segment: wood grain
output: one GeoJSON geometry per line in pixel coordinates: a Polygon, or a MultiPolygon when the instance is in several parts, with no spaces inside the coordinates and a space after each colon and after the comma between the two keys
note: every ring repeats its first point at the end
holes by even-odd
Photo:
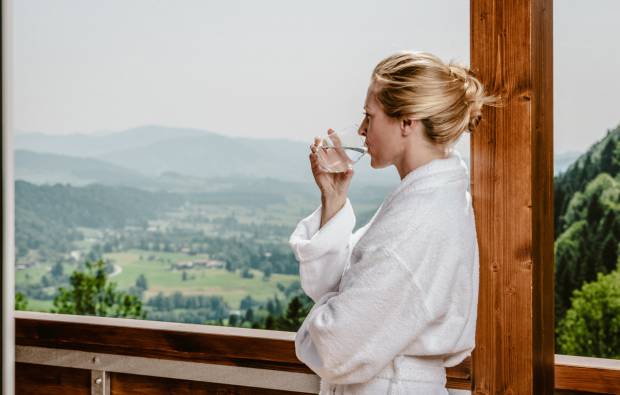
{"type": "Polygon", "coordinates": [[[553,189],[552,12],[552,0],[503,1],[499,0],[471,0],[471,67],[490,92],[501,95],[506,102],[502,108],[484,108],[484,119],[471,136],[471,185],[480,249],[480,286],[476,348],[473,354],[472,382],[474,394],[552,394],[554,386],[553,233],[553,189]]]}
{"type": "Polygon", "coordinates": [[[620,394],[620,360],[560,355],[556,355],[555,362],[555,373],[556,387],[558,390],[571,391],[579,391],[591,393],[620,394]]]}
{"type": "MultiPolygon", "coordinates": [[[[296,358],[294,343],[294,332],[272,331],[202,325],[171,323],[102,317],[87,317],[35,312],[15,312],[16,345],[45,347],[114,354],[208,363],[315,374],[307,366],[296,358]]],[[[460,364],[447,370],[447,388],[471,389],[471,360],[468,358],[460,364]]]]}
{"type": "MultiPolygon", "coordinates": [[[[90,317],[90,323],[68,322],[50,313],[47,319],[38,319],[16,318],[16,344],[20,345],[59,348],[94,352],[220,364],[226,365],[311,373],[312,371],[296,358],[293,340],[264,337],[260,338],[238,334],[237,328],[218,328],[212,334],[205,325],[202,332],[196,332],[193,327],[189,330],[184,330],[184,325],[176,325],[177,330],[134,327],[118,325],[113,325],[114,319],[102,319],[102,324],[94,323],[98,317],[90,317]],[[228,334],[223,334],[221,329],[229,329],[228,334]]],[[[26,317],[27,313],[21,313],[20,317],[26,317]]],[[[43,317],[40,312],[36,317],[43,317]]]]}
{"type": "Polygon", "coordinates": [[[50,395],[60,394],[90,395],[91,391],[90,383],[91,371],[87,369],[82,369],[66,368],[23,363],[18,362],[15,366],[15,391],[16,395],[39,395],[43,394],[50,395]]]}
{"type": "Polygon", "coordinates": [[[192,395],[196,394],[213,395],[311,395],[306,393],[257,388],[213,383],[152,377],[146,376],[115,373],[111,373],[111,395],[131,395],[135,394],[152,395],[168,394],[181,395],[192,395]]]}

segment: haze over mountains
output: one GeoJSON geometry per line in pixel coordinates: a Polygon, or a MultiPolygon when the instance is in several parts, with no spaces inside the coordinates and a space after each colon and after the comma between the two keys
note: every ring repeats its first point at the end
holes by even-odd
{"type": "MultiPolygon", "coordinates": [[[[256,139],[232,137],[204,130],[149,125],[101,135],[52,135],[40,133],[17,133],[14,138],[15,158],[15,178],[39,184],[48,183],[68,183],[74,185],[86,185],[92,183],[132,186],[149,190],[198,191],[210,190],[216,186],[241,180],[270,178],[285,182],[306,184],[313,182],[308,163],[309,143],[283,139],[256,139]]],[[[356,166],[353,184],[363,185],[376,184],[385,186],[396,185],[399,181],[398,173],[392,167],[376,170],[370,167],[370,157],[365,157],[356,166]]],[[[577,151],[556,156],[555,173],[563,170],[580,155],[577,151]]],[[[461,152],[464,159],[468,163],[468,152],[461,152]]]]}
{"type": "MultiPolygon", "coordinates": [[[[51,135],[40,133],[18,133],[14,137],[16,178],[37,183],[65,182],[74,185],[83,185],[94,182],[105,184],[131,185],[151,189],[183,189],[202,188],[206,179],[222,181],[226,179],[268,178],[297,183],[313,182],[308,161],[309,144],[285,139],[255,139],[231,137],[203,130],[149,126],[145,126],[103,135],[51,135]]],[[[370,166],[368,157],[356,166],[355,182],[361,184],[396,184],[399,179],[394,169],[373,170],[370,166]]]]}

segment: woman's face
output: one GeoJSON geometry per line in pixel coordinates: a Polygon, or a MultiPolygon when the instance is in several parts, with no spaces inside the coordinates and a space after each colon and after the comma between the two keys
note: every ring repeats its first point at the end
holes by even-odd
{"type": "Polygon", "coordinates": [[[366,137],[366,143],[371,160],[371,167],[376,168],[384,168],[397,162],[403,151],[403,139],[401,133],[401,127],[399,121],[389,117],[385,114],[379,102],[377,101],[376,96],[378,89],[377,82],[372,82],[368,89],[364,107],[365,116],[357,133],[366,137]]]}

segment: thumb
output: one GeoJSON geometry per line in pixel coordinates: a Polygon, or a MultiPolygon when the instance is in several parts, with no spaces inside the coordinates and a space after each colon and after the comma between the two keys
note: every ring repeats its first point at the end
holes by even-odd
{"type": "Polygon", "coordinates": [[[349,167],[346,172],[346,174],[345,172],[347,178],[351,178],[353,176],[354,172],[353,168],[351,167],[349,167]]]}

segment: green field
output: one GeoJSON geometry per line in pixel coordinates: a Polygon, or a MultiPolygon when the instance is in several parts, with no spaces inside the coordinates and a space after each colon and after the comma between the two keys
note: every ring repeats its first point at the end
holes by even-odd
{"type": "MultiPolygon", "coordinates": [[[[209,258],[200,254],[191,256],[183,253],[176,253],[158,252],[138,250],[129,251],[103,254],[103,259],[108,259],[121,268],[121,272],[109,277],[109,281],[117,283],[118,290],[128,290],[130,286],[134,285],[140,274],[144,274],[147,280],[149,288],[144,294],[144,302],[161,291],[166,295],[179,291],[186,295],[220,295],[227,302],[231,309],[238,309],[241,300],[249,294],[256,301],[265,301],[277,294],[279,298],[286,299],[277,286],[277,282],[287,287],[299,279],[298,275],[272,274],[268,282],[262,279],[263,275],[261,271],[251,270],[255,277],[250,279],[240,277],[239,270],[234,273],[218,268],[200,268],[186,269],[188,280],[182,281],[182,274],[183,270],[171,269],[171,265],[180,262],[209,258]]],[[[42,276],[50,271],[51,264],[42,264],[26,269],[16,271],[16,283],[38,283],[42,276]]],[[[48,311],[53,306],[52,301],[28,299],[28,310],[39,311],[48,311]]],[[[75,265],[64,264],[65,274],[69,274],[75,269],[75,265]]],[[[63,286],[68,287],[68,283],[63,286]]]]}
{"type": "Polygon", "coordinates": [[[262,281],[263,272],[252,270],[255,278],[249,279],[242,278],[238,272],[232,273],[224,269],[214,268],[199,268],[186,270],[188,277],[187,281],[182,281],[182,270],[170,270],[171,263],[207,258],[207,255],[197,255],[191,256],[186,254],[132,250],[125,252],[104,254],[104,258],[112,260],[114,264],[122,267],[122,273],[109,278],[118,284],[119,289],[128,289],[142,273],[146,277],[149,287],[144,296],[145,300],[161,291],[168,295],[178,290],[187,295],[217,295],[222,296],[232,309],[237,309],[241,300],[248,294],[255,300],[264,300],[276,294],[283,298],[282,294],[277,287],[278,281],[286,287],[300,278],[296,275],[272,274],[270,281],[262,281]],[[149,255],[155,258],[148,261],[149,255]]]}
{"type": "Polygon", "coordinates": [[[31,311],[48,312],[53,308],[53,301],[51,300],[44,300],[28,299],[27,311],[31,311]]]}

